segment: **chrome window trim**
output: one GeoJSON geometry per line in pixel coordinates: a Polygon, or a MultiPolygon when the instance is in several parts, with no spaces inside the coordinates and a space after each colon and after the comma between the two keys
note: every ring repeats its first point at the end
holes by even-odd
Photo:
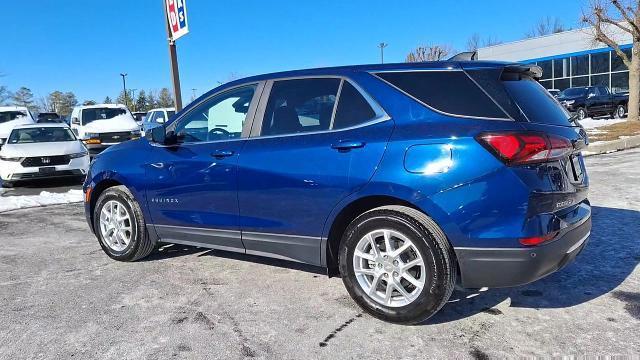
{"type": "Polygon", "coordinates": [[[353,80],[345,76],[339,75],[305,75],[303,76],[296,76],[276,78],[268,80],[263,92],[258,110],[254,116],[254,120],[255,126],[252,127],[250,137],[246,140],[263,139],[296,136],[313,135],[351,130],[373,125],[384,121],[391,120],[391,118],[377,101],[357,83],[353,80]],[[270,135],[260,135],[262,128],[262,123],[273,84],[277,81],[308,79],[322,79],[325,78],[340,79],[341,81],[336,98],[329,129],[323,130],[286,134],[270,135]],[[362,95],[374,112],[375,116],[369,120],[356,125],[340,129],[333,129],[334,118],[340,100],[339,96],[341,92],[343,81],[347,81],[362,95]]]}
{"type": "Polygon", "coordinates": [[[197,108],[204,103],[212,99],[228,92],[252,85],[256,85],[256,87],[247,113],[244,122],[240,138],[215,140],[207,141],[178,143],[171,145],[167,145],[152,143],[153,146],[164,147],[170,147],[190,145],[205,144],[215,143],[244,140],[248,139],[257,108],[257,103],[261,96],[266,81],[258,81],[256,82],[250,82],[238,85],[215,93],[199,101],[186,113],[182,114],[166,127],[167,131],[173,131],[181,121],[185,117],[192,113],[197,108]]]}
{"type": "MultiPolygon", "coordinates": [[[[484,120],[513,121],[505,112],[506,118],[482,117],[466,115],[462,115],[450,113],[437,109],[427,104],[400,88],[377,75],[377,74],[382,73],[414,72],[423,72],[427,71],[434,72],[438,71],[443,72],[459,71],[464,73],[463,69],[436,69],[428,70],[425,69],[421,70],[382,71],[368,72],[376,78],[392,87],[422,105],[433,111],[444,115],[461,118],[484,120]]],[[[471,79],[474,84],[478,86],[473,79],[471,79]]],[[[500,106],[499,108],[504,114],[504,111],[500,106]]],[[[495,103],[492,98],[488,98],[493,102],[495,103]]],[[[480,88],[483,92],[484,94],[484,89],[480,88]]],[[[465,76],[469,77],[465,72],[465,76]]]]}

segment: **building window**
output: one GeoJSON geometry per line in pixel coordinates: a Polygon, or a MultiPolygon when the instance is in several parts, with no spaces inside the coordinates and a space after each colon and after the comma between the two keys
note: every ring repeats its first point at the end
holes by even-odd
{"type": "Polygon", "coordinates": [[[609,52],[603,52],[601,53],[591,54],[591,74],[606,73],[610,72],[609,65],[609,52]]]}
{"type": "Polygon", "coordinates": [[[572,74],[573,76],[580,75],[587,75],[589,72],[589,55],[581,55],[583,56],[579,56],[571,57],[571,64],[572,74]]]}
{"type": "MultiPolygon", "coordinates": [[[[628,69],[627,67],[623,62],[621,58],[619,57],[615,51],[611,51],[611,71],[623,71],[628,69]]],[[[630,59],[632,56],[631,49],[629,48],[628,49],[624,49],[622,50],[630,59]]]]}
{"type": "Polygon", "coordinates": [[[561,78],[568,77],[569,75],[569,63],[568,58],[563,58],[561,59],[557,59],[553,60],[554,76],[554,78],[561,78]]]}
{"type": "Polygon", "coordinates": [[[611,91],[614,93],[621,92],[629,90],[629,72],[621,72],[619,73],[615,73],[611,74],[611,91]]]}
{"type": "Polygon", "coordinates": [[[552,85],[552,80],[542,80],[544,81],[540,81],[540,83],[544,88],[549,89],[553,89],[554,87],[552,85]]]}
{"type": "Polygon", "coordinates": [[[609,87],[609,74],[601,74],[599,75],[592,75],[591,78],[591,85],[593,86],[600,85],[604,86],[609,87]]]}
{"type": "Polygon", "coordinates": [[[551,79],[552,77],[552,63],[551,59],[546,61],[541,61],[536,64],[540,66],[543,72],[542,75],[542,79],[551,79]]]}
{"type": "Polygon", "coordinates": [[[571,86],[574,87],[589,86],[589,77],[587,76],[581,76],[577,77],[573,77],[571,80],[571,86]]]}
{"type": "Polygon", "coordinates": [[[558,79],[554,80],[554,88],[562,91],[570,87],[570,80],[569,78],[566,78],[562,79],[558,79]]]}

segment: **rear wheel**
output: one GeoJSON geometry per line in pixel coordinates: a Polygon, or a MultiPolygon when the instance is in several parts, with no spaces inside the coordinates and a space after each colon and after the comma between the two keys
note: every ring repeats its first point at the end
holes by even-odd
{"type": "Polygon", "coordinates": [[[623,118],[626,113],[626,108],[624,105],[620,104],[621,105],[617,105],[617,106],[614,113],[614,117],[619,119],[623,118]]]}
{"type": "Polygon", "coordinates": [[[350,224],[342,238],[339,261],[343,281],[350,295],[361,307],[374,316],[385,321],[410,324],[424,321],[437,312],[448,300],[453,290],[456,278],[453,252],[445,236],[433,220],[417,210],[401,206],[387,206],[374,209],[361,215],[350,224]]]}
{"type": "Polygon", "coordinates": [[[148,235],[145,222],[139,205],[127,188],[123,186],[115,186],[104,191],[97,200],[93,215],[94,231],[104,252],[113,259],[120,261],[136,261],[149,255],[154,248],[155,242],[148,235]]]}
{"type": "Polygon", "coordinates": [[[585,119],[588,115],[586,109],[582,108],[578,108],[578,110],[576,112],[578,116],[578,119],[581,120],[585,119]]]}

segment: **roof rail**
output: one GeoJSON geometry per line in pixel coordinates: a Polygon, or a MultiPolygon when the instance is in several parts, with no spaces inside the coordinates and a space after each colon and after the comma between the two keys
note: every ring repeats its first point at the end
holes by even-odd
{"type": "Polygon", "coordinates": [[[470,51],[466,52],[462,52],[455,55],[448,59],[448,61],[466,61],[477,60],[477,51],[470,51]]]}

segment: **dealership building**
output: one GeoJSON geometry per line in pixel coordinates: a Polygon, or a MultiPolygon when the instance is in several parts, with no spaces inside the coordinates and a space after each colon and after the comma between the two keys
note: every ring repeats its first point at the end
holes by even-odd
{"type": "MultiPolygon", "coordinates": [[[[534,63],[542,68],[543,74],[540,83],[547,88],[563,90],[570,87],[597,85],[604,85],[608,87],[614,92],[628,91],[629,72],[622,60],[611,48],[593,41],[593,28],[584,28],[557,33],[478,49],[478,60],[498,60],[534,63]]],[[[631,35],[620,30],[610,28],[607,31],[627,55],[631,57],[631,35]]]]}

